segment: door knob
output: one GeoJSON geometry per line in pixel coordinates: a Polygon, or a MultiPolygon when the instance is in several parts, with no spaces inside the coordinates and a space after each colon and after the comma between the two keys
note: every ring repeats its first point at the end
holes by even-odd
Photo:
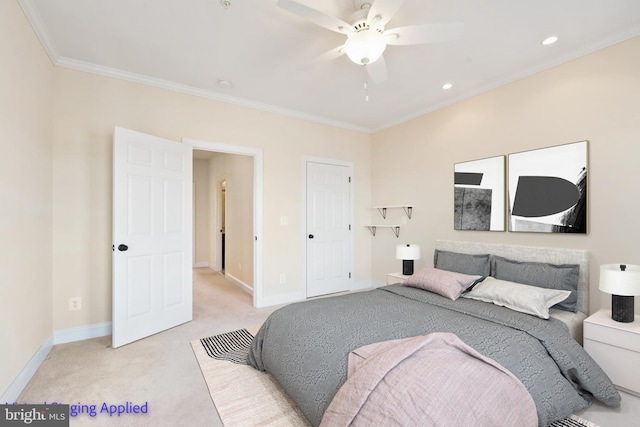
{"type": "Polygon", "coordinates": [[[128,250],[128,246],[124,244],[120,244],[118,247],[118,250],[121,251],[126,251],[128,250]]]}
{"type": "Polygon", "coordinates": [[[313,234],[309,234],[308,237],[309,239],[313,239],[314,237],[314,235],[313,234]]]}

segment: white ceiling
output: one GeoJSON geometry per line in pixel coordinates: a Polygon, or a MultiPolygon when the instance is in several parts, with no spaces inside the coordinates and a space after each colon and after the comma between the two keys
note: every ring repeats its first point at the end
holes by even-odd
{"type": "MultiPolygon", "coordinates": [[[[388,70],[388,81],[368,85],[369,102],[365,100],[363,84],[367,77],[364,67],[353,63],[345,56],[324,64],[310,65],[313,59],[332,48],[344,43],[345,36],[307,22],[278,7],[275,0],[231,0],[227,9],[217,0],[19,0],[54,64],[167,88],[361,131],[374,132],[640,34],[640,0],[406,0],[387,27],[432,23],[465,23],[465,31],[461,39],[440,44],[405,46],[388,46],[384,54],[388,70]],[[550,35],[559,35],[559,42],[550,46],[541,46],[541,40],[550,35]],[[232,88],[219,88],[218,80],[231,81],[232,88]],[[446,92],[440,88],[446,81],[455,86],[446,92]]],[[[353,0],[297,0],[302,3],[345,20],[355,11],[353,0]]]]}

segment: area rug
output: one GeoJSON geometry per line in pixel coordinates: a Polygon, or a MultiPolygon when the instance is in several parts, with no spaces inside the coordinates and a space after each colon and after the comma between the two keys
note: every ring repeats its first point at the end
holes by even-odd
{"type": "MultiPolygon", "coordinates": [[[[191,344],[213,401],[217,409],[223,424],[228,427],[252,427],[267,426],[290,427],[310,427],[309,423],[296,406],[288,397],[270,374],[258,371],[244,363],[243,357],[247,354],[251,339],[260,327],[256,327],[227,333],[192,341],[191,344]]],[[[555,422],[548,427],[599,427],[598,425],[575,415],[555,422]]]]}
{"type": "MultiPolygon", "coordinates": [[[[193,340],[191,344],[213,401],[223,424],[228,427],[278,426],[291,427],[310,426],[306,419],[283,391],[270,374],[259,371],[248,365],[220,359],[226,356],[218,354],[218,358],[210,357],[200,340],[193,340]]],[[[247,329],[250,334],[254,335],[259,327],[247,329]]],[[[204,341],[212,341],[211,336],[204,341]]]]}

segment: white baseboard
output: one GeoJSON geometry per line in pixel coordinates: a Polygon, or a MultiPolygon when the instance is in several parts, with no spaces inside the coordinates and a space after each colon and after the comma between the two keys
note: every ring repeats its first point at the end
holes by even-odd
{"type": "Polygon", "coordinates": [[[193,266],[193,268],[208,268],[209,266],[209,262],[205,261],[201,261],[199,262],[195,262],[193,266]]]}
{"type": "Polygon", "coordinates": [[[53,335],[54,339],[54,344],[61,344],[111,335],[112,331],[112,322],[106,322],[104,323],[70,328],[54,331],[53,335]]]}
{"type": "Polygon", "coordinates": [[[230,274],[226,273],[225,272],[225,277],[230,280],[236,284],[240,286],[240,288],[247,292],[251,295],[253,295],[253,288],[239,279],[230,274]]]}
{"type": "MultiPolygon", "coordinates": [[[[272,306],[292,303],[306,300],[307,296],[305,291],[301,291],[299,292],[291,293],[269,297],[263,297],[261,302],[257,308],[267,307],[272,306]]],[[[371,280],[366,280],[360,282],[354,283],[351,289],[344,292],[355,292],[367,289],[376,288],[385,284],[371,280]]]]}
{"type": "Polygon", "coordinates": [[[354,284],[352,288],[352,291],[357,291],[361,290],[366,289],[376,288],[383,285],[382,283],[371,280],[365,280],[367,281],[363,281],[355,283],[354,284]]]}
{"type": "Polygon", "coordinates": [[[291,303],[306,300],[306,292],[294,292],[296,293],[291,293],[279,295],[268,297],[263,296],[262,300],[257,308],[267,307],[272,306],[291,303]]]}
{"type": "Polygon", "coordinates": [[[47,356],[54,345],[111,335],[112,331],[112,325],[110,321],[104,323],[57,330],[46,340],[0,398],[0,404],[15,402],[33,376],[47,356]]]}
{"type": "Polygon", "coordinates": [[[17,399],[49,353],[54,344],[54,339],[52,334],[41,346],[11,384],[8,389],[4,392],[0,398],[0,404],[11,404],[17,401],[17,399]]]}

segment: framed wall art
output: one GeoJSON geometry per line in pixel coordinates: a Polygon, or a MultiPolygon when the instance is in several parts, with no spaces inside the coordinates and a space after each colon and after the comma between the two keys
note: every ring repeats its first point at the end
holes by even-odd
{"type": "Polygon", "coordinates": [[[587,176],[588,140],[508,155],[509,173],[508,171],[509,231],[522,232],[567,233],[587,233],[587,176]]]}
{"type": "Polygon", "coordinates": [[[505,231],[505,155],[495,157],[454,164],[454,230],[463,230],[505,231]]]}

